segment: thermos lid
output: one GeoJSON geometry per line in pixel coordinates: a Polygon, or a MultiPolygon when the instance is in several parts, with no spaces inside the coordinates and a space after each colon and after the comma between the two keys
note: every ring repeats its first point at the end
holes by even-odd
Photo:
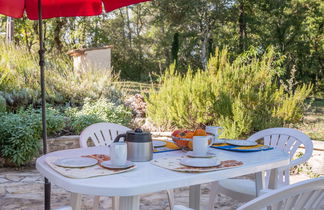
{"type": "Polygon", "coordinates": [[[152,141],[151,137],[151,133],[147,132],[143,132],[142,129],[138,128],[137,129],[129,131],[127,131],[126,136],[127,141],[132,142],[148,142],[152,141]]]}

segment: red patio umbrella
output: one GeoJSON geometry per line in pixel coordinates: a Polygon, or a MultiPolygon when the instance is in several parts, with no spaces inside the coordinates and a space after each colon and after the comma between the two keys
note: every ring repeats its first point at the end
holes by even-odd
{"type": "MultiPolygon", "coordinates": [[[[39,58],[41,89],[42,117],[42,127],[43,149],[43,153],[47,154],[47,134],[46,130],[45,93],[44,56],[45,53],[43,41],[43,36],[42,19],[58,17],[92,16],[99,15],[103,12],[103,5],[106,12],[108,12],[126,6],[151,0],[0,0],[0,14],[1,14],[15,18],[21,18],[25,13],[30,20],[38,20],[39,24],[39,39],[40,41],[39,58]]],[[[51,185],[47,178],[45,178],[45,209],[50,210],[50,193],[51,185]]]]}

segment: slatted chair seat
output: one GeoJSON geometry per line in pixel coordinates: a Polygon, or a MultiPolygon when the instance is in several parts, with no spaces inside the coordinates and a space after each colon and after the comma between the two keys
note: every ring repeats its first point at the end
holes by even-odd
{"type": "Polygon", "coordinates": [[[258,210],[262,209],[275,210],[311,210],[316,210],[320,209],[320,205],[323,205],[324,208],[324,177],[319,178],[313,179],[300,182],[292,185],[286,186],[263,195],[241,206],[236,210],[258,210]]]}
{"type": "MultiPolygon", "coordinates": [[[[291,161],[288,167],[279,168],[276,175],[273,174],[273,171],[266,171],[265,176],[265,185],[267,188],[260,193],[262,194],[271,191],[271,188],[277,187],[279,188],[284,186],[289,185],[289,172],[290,168],[307,161],[311,157],[313,150],[313,144],[310,138],[306,135],[299,131],[295,129],[287,128],[271,128],[269,129],[263,130],[256,133],[249,137],[247,140],[254,141],[261,141],[265,144],[288,153],[290,156],[291,161]],[[297,150],[300,145],[303,145],[305,149],[305,153],[300,157],[293,159],[294,156],[297,150]]],[[[242,202],[246,202],[252,199],[256,198],[256,188],[254,180],[238,179],[228,179],[212,183],[208,209],[213,209],[213,206],[217,193],[221,193],[231,197],[242,202]]]]}
{"type": "Polygon", "coordinates": [[[81,149],[82,148],[87,148],[88,146],[88,141],[91,140],[94,145],[97,146],[107,146],[111,144],[113,142],[117,135],[124,133],[131,129],[124,126],[112,123],[97,123],[92,125],[91,125],[86,128],[81,132],[80,136],[80,140],[79,140],[81,149]]]}

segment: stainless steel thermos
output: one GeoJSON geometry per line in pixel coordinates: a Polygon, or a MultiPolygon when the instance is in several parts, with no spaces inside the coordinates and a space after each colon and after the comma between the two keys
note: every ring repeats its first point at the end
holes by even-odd
{"type": "Polygon", "coordinates": [[[126,134],[121,134],[116,137],[114,141],[115,142],[119,142],[120,138],[124,138],[127,145],[127,160],[133,161],[136,162],[141,162],[148,161],[152,160],[153,156],[153,147],[151,134],[148,132],[144,132],[140,129],[139,128],[134,131],[127,131],[126,134]]]}

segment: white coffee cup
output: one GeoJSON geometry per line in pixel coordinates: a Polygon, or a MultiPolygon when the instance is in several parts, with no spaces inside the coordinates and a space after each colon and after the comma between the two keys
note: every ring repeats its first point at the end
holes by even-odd
{"type": "Polygon", "coordinates": [[[211,126],[206,126],[206,132],[214,135],[214,141],[217,140],[218,140],[219,134],[220,136],[223,131],[223,127],[211,126]]]}
{"type": "Polygon", "coordinates": [[[212,140],[212,136],[194,136],[193,139],[193,152],[197,155],[206,155],[208,151],[209,146],[212,145],[213,141],[212,140]]]}
{"type": "Polygon", "coordinates": [[[117,166],[121,166],[126,164],[127,160],[127,144],[123,142],[115,142],[117,143],[112,143],[110,146],[110,152],[111,164],[117,166]]]}

